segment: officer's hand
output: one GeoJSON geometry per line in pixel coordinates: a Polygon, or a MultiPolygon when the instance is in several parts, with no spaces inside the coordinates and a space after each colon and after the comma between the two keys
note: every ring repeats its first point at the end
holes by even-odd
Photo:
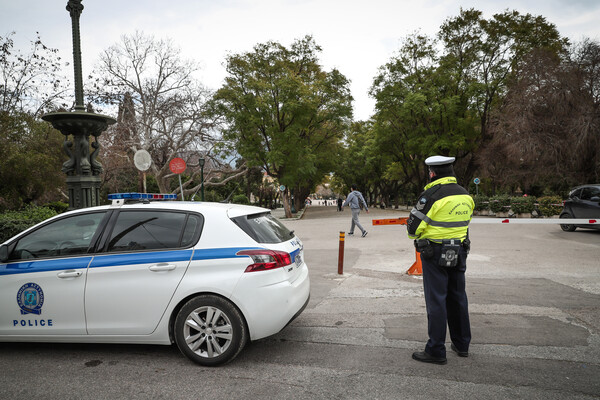
{"type": "Polygon", "coordinates": [[[366,210],[367,215],[369,212],[369,210],[366,210]]]}

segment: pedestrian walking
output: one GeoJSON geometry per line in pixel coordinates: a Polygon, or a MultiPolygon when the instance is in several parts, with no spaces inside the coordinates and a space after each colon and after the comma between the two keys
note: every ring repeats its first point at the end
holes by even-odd
{"type": "Polygon", "coordinates": [[[474,201],[465,189],[457,184],[453,168],[454,157],[434,156],[426,159],[425,163],[429,168],[430,182],[420,196],[407,221],[408,238],[415,239],[415,246],[420,255],[422,266],[424,291],[428,323],[428,340],[424,351],[412,353],[412,358],[418,361],[439,364],[447,364],[445,341],[446,337],[446,325],[450,329],[451,349],[462,357],[467,357],[471,336],[465,278],[466,261],[470,245],[468,234],[468,226],[474,210],[474,201]]]}
{"type": "Polygon", "coordinates": [[[351,210],[352,216],[351,228],[347,235],[353,235],[354,233],[355,226],[359,228],[362,233],[362,237],[365,237],[368,233],[362,226],[359,221],[359,216],[361,208],[365,209],[366,213],[370,213],[369,212],[367,205],[362,194],[357,190],[357,187],[354,183],[351,187],[351,192],[350,192],[342,206],[342,211],[344,206],[349,205],[351,210]]]}
{"type": "Polygon", "coordinates": [[[336,211],[340,212],[342,211],[342,207],[343,201],[340,196],[337,200],[337,204],[338,210],[336,211]]]}

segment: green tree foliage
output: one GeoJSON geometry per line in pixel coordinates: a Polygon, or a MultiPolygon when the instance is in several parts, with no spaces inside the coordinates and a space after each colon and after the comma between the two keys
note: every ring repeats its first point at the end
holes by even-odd
{"type": "Polygon", "coordinates": [[[393,178],[388,176],[388,167],[392,161],[390,154],[394,150],[388,149],[381,151],[382,145],[379,141],[372,121],[360,121],[352,124],[345,138],[345,147],[342,151],[339,162],[335,168],[335,178],[332,182],[332,188],[339,193],[348,193],[352,184],[356,184],[369,204],[374,204],[377,199],[389,204],[397,195],[397,181],[393,178]]]}
{"type": "Polygon", "coordinates": [[[57,51],[44,45],[39,36],[32,42],[30,51],[26,53],[14,49],[13,34],[0,38],[0,209],[17,209],[26,204],[62,199],[60,191],[64,186],[64,177],[60,170],[64,157],[62,153],[62,135],[48,124],[39,120],[39,115],[45,110],[56,107],[60,104],[64,92],[63,79],[59,73],[61,66],[57,51]]]}
{"type": "Polygon", "coordinates": [[[431,154],[456,155],[462,152],[473,150],[473,139],[477,133],[474,115],[468,108],[468,102],[456,93],[452,85],[452,77],[447,70],[439,67],[439,61],[432,39],[417,34],[407,38],[398,55],[382,68],[376,78],[371,92],[376,100],[376,132],[380,150],[390,152],[392,159],[387,171],[387,177],[400,181],[403,187],[420,190],[427,180],[427,175],[422,161],[431,154]]]}
{"type": "Polygon", "coordinates": [[[252,166],[260,166],[281,184],[285,185],[284,204],[287,216],[291,216],[290,197],[290,188],[295,189],[296,199],[303,200],[313,187],[322,180],[323,176],[333,169],[342,136],[351,116],[351,100],[349,82],[338,70],[324,71],[318,62],[317,56],[321,50],[312,37],[308,36],[294,42],[289,49],[274,41],[256,45],[253,52],[230,55],[227,59],[226,67],[228,74],[225,84],[215,95],[215,109],[224,119],[226,126],[223,136],[233,142],[234,150],[252,166]]]}
{"type": "Polygon", "coordinates": [[[541,17],[509,11],[494,15],[489,19],[483,18],[480,10],[461,10],[460,14],[445,21],[438,32],[437,41],[419,34],[414,34],[406,38],[398,54],[382,67],[373,84],[371,93],[376,100],[376,131],[383,149],[392,149],[393,160],[388,169],[388,175],[402,182],[405,189],[409,191],[408,181],[421,188],[427,179],[423,161],[426,157],[435,154],[457,156],[456,171],[459,179],[466,184],[480,168],[482,160],[475,157],[478,151],[492,141],[494,132],[490,128],[490,116],[501,104],[509,84],[520,72],[524,58],[534,50],[542,48],[555,54],[562,54],[567,42],[561,38],[555,26],[541,17]]]}
{"type": "Polygon", "coordinates": [[[38,120],[28,113],[0,113],[0,178],[0,209],[17,209],[26,204],[62,199],[59,191],[65,187],[64,176],[60,170],[64,157],[62,152],[63,136],[48,124],[38,120]]]}
{"type": "Polygon", "coordinates": [[[339,161],[335,168],[335,176],[331,182],[331,187],[334,192],[341,193],[345,193],[349,192],[351,184],[356,184],[363,193],[370,183],[369,178],[371,174],[369,170],[366,166],[368,155],[367,156],[369,141],[373,141],[373,136],[368,127],[368,123],[362,122],[352,124],[346,135],[344,148],[340,149],[339,156],[339,161]]]}
{"type": "Polygon", "coordinates": [[[452,83],[456,94],[464,101],[470,111],[477,117],[478,133],[472,140],[473,145],[456,154],[464,159],[462,166],[464,170],[463,177],[465,181],[470,181],[483,161],[476,158],[473,150],[486,146],[493,138],[493,133],[490,129],[490,114],[499,107],[511,81],[520,73],[522,63],[525,57],[533,51],[543,49],[554,54],[562,54],[568,44],[567,40],[561,37],[555,25],[548,22],[543,16],[523,15],[516,11],[507,11],[494,15],[489,19],[484,19],[481,12],[473,9],[462,10],[457,17],[450,18],[443,23],[438,35],[445,47],[440,65],[452,79],[452,83]]]}

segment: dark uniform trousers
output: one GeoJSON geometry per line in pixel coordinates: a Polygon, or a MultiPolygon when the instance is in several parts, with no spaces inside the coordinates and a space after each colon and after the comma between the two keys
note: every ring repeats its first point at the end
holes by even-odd
{"type": "Polygon", "coordinates": [[[466,251],[460,247],[458,263],[455,267],[445,267],[438,264],[441,251],[441,245],[433,244],[433,258],[428,258],[421,256],[425,298],[428,320],[428,331],[429,339],[424,350],[433,357],[446,357],[446,349],[445,345],[446,335],[446,322],[448,325],[451,339],[459,351],[468,351],[471,336],[467,297],[465,289],[466,251]]]}

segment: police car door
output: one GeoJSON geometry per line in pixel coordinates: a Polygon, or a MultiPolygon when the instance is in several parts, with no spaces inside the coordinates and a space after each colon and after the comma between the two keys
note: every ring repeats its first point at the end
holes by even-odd
{"type": "Polygon", "coordinates": [[[191,259],[193,251],[190,246],[198,240],[202,219],[199,215],[164,209],[131,209],[119,211],[109,225],[113,226],[102,240],[106,254],[95,257],[89,268],[85,298],[88,334],[93,335],[105,335],[122,334],[131,335],[152,333],[160,321],[191,259]]]}
{"type": "Polygon", "coordinates": [[[86,335],[84,305],[84,293],[86,273],[87,268],[93,258],[88,252],[98,235],[97,231],[106,212],[92,212],[55,219],[8,242],[7,250],[9,258],[5,263],[0,263],[0,336],[9,335],[17,335],[21,337],[45,335],[86,335]]]}

